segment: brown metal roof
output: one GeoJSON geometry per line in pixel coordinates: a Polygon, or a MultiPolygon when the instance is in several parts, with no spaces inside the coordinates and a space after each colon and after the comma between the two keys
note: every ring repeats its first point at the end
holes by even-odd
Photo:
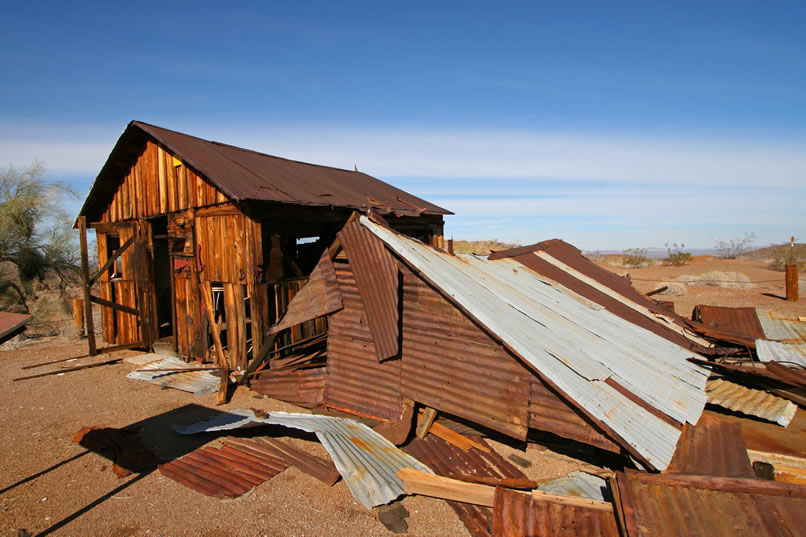
{"type": "Polygon", "coordinates": [[[337,262],[334,264],[344,305],[344,309],[330,316],[328,320],[328,362],[324,401],[326,406],[360,415],[393,420],[401,416],[402,402],[400,388],[400,360],[388,360],[379,363],[373,339],[352,269],[349,264],[337,262]]]}
{"type": "Polygon", "coordinates": [[[159,466],[159,470],[162,474],[203,494],[215,497],[238,497],[287,468],[288,464],[281,459],[268,454],[257,445],[250,441],[242,439],[236,444],[226,444],[222,448],[203,447],[194,451],[183,457],[159,466]]]}
{"type": "Polygon", "coordinates": [[[429,214],[438,215],[453,214],[446,210],[364,173],[295,161],[196,137],[133,120],[121,136],[94,183],[80,213],[93,219],[103,210],[133,161],[142,151],[148,138],[154,139],[169,150],[195,171],[207,179],[234,201],[256,200],[298,205],[354,208],[371,207],[379,211],[407,215],[429,214]]]}
{"type": "Polygon", "coordinates": [[[260,374],[257,378],[250,381],[250,387],[261,394],[305,408],[313,408],[322,404],[322,400],[325,381],[326,367],[316,367],[315,368],[284,371],[268,371],[260,374]]]}
{"type": "Polygon", "coordinates": [[[533,271],[564,286],[587,299],[604,307],[615,315],[652,332],[678,345],[703,354],[710,354],[709,349],[692,341],[661,323],[641,314],[621,301],[584,282],[562,269],[534,255],[534,252],[543,251],[582,274],[609,288],[626,299],[643,307],[652,312],[671,319],[681,328],[686,328],[686,323],[681,317],[657,304],[640,293],[634,288],[628,278],[621,277],[591,262],[583,256],[579,249],[559,239],[553,239],[532,245],[494,253],[489,256],[490,260],[512,258],[533,271]]]}
{"type": "Polygon", "coordinates": [[[361,299],[367,314],[367,318],[379,361],[399,355],[399,343],[398,271],[392,255],[388,252],[383,242],[357,221],[353,220],[345,226],[337,235],[349,258],[361,299]]]}
{"type": "Polygon", "coordinates": [[[619,532],[614,512],[541,500],[530,495],[499,487],[495,491],[493,523],[493,536],[498,537],[530,537],[534,536],[569,537],[619,537],[619,532]]]}
{"type": "Polygon", "coordinates": [[[757,314],[755,307],[736,307],[738,308],[706,305],[696,305],[692,314],[692,319],[710,327],[735,333],[753,339],[764,339],[765,335],[757,314]]]}
{"type": "Polygon", "coordinates": [[[616,507],[624,524],[625,536],[632,537],[690,536],[695,537],[729,537],[736,536],[773,537],[806,535],[806,486],[753,479],[666,474],[658,475],[645,472],[629,471],[617,474],[615,480],[618,496],[616,507]]]}
{"type": "MultiPolygon", "coordinates": [[[[437,475],[452,477],[457,475],[479,477],[526,479],[525,475],[516,467],[507,461],[492,449],[487,453],[474,448],[464,451],[431,434],[422,439],[415,439],[403,450],[430,467],[437,475]]],[[[463,522],[473,537],[489,537],[489,523],[493,514],[491,508],[452,501],[447,501],[463,522]]],[[[471,437],[475,442],[487,446],[486,442],[480,437],[471,437]]]]}
{"type": "Polygon", "coordinates": [[[4,342],[25,330],[25,325],[29,322],[32,317],[31,315],[6,312],[0,312],[0,345],[4,342]]]}
{"type": "Polygon", "coordinates": [[[704,414],[696,426],[686,424],[674,456],[666,472],[673,473],[712,475],[730,477],[755,477],[747,452],[747,448],[742,433],[742,428],[739,423],[727,421],[710,414],[704,414]]]}
{"type": "Polygon", "coordinates": [[[401,391],[404,396],[427,405],[522,440],[526,438],[528,424],[529,380],[534,374],[517,361],[507,350],[407,268],[403,267],[403,319],[401,391]]]}

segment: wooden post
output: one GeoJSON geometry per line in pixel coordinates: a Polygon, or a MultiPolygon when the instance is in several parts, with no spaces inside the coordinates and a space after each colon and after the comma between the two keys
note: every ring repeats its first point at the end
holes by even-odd
{"type": "Polygon", "coordinates": [[[84,301],[80,298],[73,298],[73,312],[74,324],[79,337],[84,337],[84,332],[85,328],[84,323],[84,301]]]}
{"type": "Polygon", "coordinates": [[[798,302],[799,298],[798,265],[794,264],[786,265],[786,301],[798,302]]]}
{"type": "Polygon", "coordinates": [[[215,321],[215,313],[213,307],[212,291],[209,281],[201,281],[200,284],[202,297],[210,326],[221,375],[217,403],[219,405],[227,403],[227,391],[229,379],[229,366],[221,343],[219,325],[215,321]]]}
{"type": "Polygon", "coordinates": [[[427,434],[437,415],[437,411],[430,407],[425,407],[421,416],[419,416],[415,434],[417,438],[423,439],[427,434]]]}
{"type": "Polygon", "coordinates": [[[97,354],[95,337],[94,332],[94,324],[92,314],[92,304],[90,300],[89,277],[89,269],[87,239],[86,216],[78,216],[78,225],[80,237],[81,272],[83,297],[85,316],[85,322],[89,351],[89,355],[93,356],[97,354]]]}

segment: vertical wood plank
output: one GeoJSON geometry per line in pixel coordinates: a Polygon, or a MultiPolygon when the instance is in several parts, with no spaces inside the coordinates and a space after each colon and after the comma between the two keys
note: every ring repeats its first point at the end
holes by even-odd
{"type": "Polygon", "coordinates": [[[246,370],[247,364],[247,353],[246,320],[244,297],[244,286],[239,283],[232,284],[234,294],[236,318],[234,321],[237,326],[238,344],[237,367],[242,371],[246,370]]]}
{"type": "Polygon", "coordinates": [[[227,400],[227,392],[229,377],[229,366],[221,344],[219,325],[215,322],[211,287],[209,282],[201,280],[200,285],[202,298],[213,338],[218,364],[221,369],[221,380],[219,386],[217,405],[225,404],[227,400]]]}
{"type": "Polygon", "coordinates": [[[165,169],[165,150],[159,145],[157,149],[158,155],[158,161],[157,166],[159,186],[159,213],[167,213],[167,189],[165,169]]]}
{"type": "Polygon", "coordinates": [[[85,307],[85,324],[87,328],[87,337],[89,350],[89,354],[94,357],[97,353],[94,331],[94,322],[92,316],[92,306],[90,300],[89,277],[89,269],[87,239],[86,216],[79,216],[78,223],[80,238],[81,271],[82,285],[82,291],[85,307]]]}

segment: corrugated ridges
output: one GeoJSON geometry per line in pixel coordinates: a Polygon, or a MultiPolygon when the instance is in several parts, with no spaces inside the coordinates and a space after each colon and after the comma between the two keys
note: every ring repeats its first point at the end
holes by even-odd
{"type": "MultiPolygon", "coordinates": [[[[449,477],[456,475],[521,479],[526,479],[525,475],[516,467],[504,459],[492,449],[489,454],[476,449],[464,451],[432,435],[428,435],[423,439],[414,439],[404,450],[426,464],[438,475],[449,477]]],[[[448,502],[463,522],[473,537],[490,537],[488,526],[492,518],[492,508],[452,501],[448,502]]],[[[485,446],[489,445],[480,437],[471,437],[475,441],[485,446]]]]}
{"type": "Polygon", "coordinates": [[[762,326],[766,339],[791,343],[806,343],[806,322],[800,321],[798,316],[793,314],[786,314],[777,312],[758,310],[756,312],[762,326]]]}
{"type": "Polygon", "coordinates": [[[658,474],[629,471],[615,474],[619,500],[616,505],[625,524],[624,533],[626,537],[686,536],[691,537],[737,537],[741,536],[768,537],[792,537],[806,535],[806,486],[754,479],[658,474]]]}
{"type": "Polygon", "coordinates": [[[318,367],[288,371],[267,371],[250,382],[250,387],[261,394],[305,408],[313,408],[322,404],[326,373],[326,367],[318,367]]]}
{"type": "Polygon", "coordinates": [[[765,337],[759,318],[754,307],[727,307],[707,305],[697,305],[695,308],[693,318],[703,324],[714,328],[731,332],[753,339],[760,339],[765,337]]]}
{"type": "Polygon", "coordinates": [[[696,427],[686,423],[674,457],[666,471],[668,473],[679,473],[754,478],[755,474],[751,465],[742,431],[741,424],[724,420],[704,413],[696,427]]]}
{"type": "Polygon", "coordinates": [[[395,419],[400,416],[402,405],[400,390],[400,360],[388,360],[379,363],[372,336],[367,321],[367,315],[360,297],[350,264],[334,263],[343,301],[344,309],[330,316],[328,322],[328,362],[324,401],[327,406],[362,415],[368,414],[372,416],[388,419],[395,419]]]}
{"type": "Polygon", "coordinates": [[[342,302],[334,269],[328,251],[325,251],[310,276],[307,283],[295,294],[280,322],[271,328],[269,332],[273,333],[334,312],[342,308],[342,302]]]}
{"type": "MultiPolygon", "coordinates": [[[[760,339],[756,341],[756,349],[759,359],[763,362],[791,362],[806,367],[806,343],[784,343],[776,341],[769,341],[760,339]]],[[[793,380],[800,378],[801,382],[806,381],[806,372],[802,369],[782,372],[788,377],[793,380]]]]}
{"type": "Polygon", "coordinates": [[[620,447],[606,436],[600,432],[578,411],[569,405],[535,375],[532,374],[530,380],[529,415],[529,427],[535,429],[548,432],[609,451],[617,453],[621,451],[620,447]]]}
{"type": "Polygon", "coordinates": [[[529,379],[533,375],[501,346],[410,271],[404,269],[403,318],[404,333],[402,354],[401,389],[402,395],[432,407],[467,419],[521,440],[526,439],[528,420],[529,379]]]}
{"type": "Polygon", "coordinates": [[[716,405],[745,414],[759,417],[786,427],[794,417],[798,406],[786,399],[775,396],[764,391],[751,389],[723,379],[714,379],[708,381],[706,388],[708,403],[716,405]]]}
{"type": "Polygon", "coordinates": [[[398,271],[392,255],[387,251],[383,242],[357,221],[353,221],[345,226],[338,234],[338,238],[347,253],[367,316],[369,325],[379,360],[383,360],[397,355],[399,351],[399,315],[398,292],[398,271]]]}
{"type": "Polygon", "coordinates": [[[619,537],[619,532],[615,516],[613,512],[557,503],[536,499],[529,495],[498,487],[495,493],[495,502],[493,520],[493,536],[498,537],[531,537],[535,536],[568,537],[619,537]]]}
{"type": "Polygon", "coordinates": [[[225,445],[221,448],[205,447],[196,450],[181,458],[159,466],[159,470],[162,474],[203,494],[215,497],[238,497],[282,471],[288,466],[283,460],[264,453],[250,441],[241,439],[238,445],[225,445]]]}
{"type": "MultiPolygon", "coordinates": [[[[185,391],[198,395],[202,395],[217,392],[221,377],[216,373],[204,371],[174,372],[163,372],[133,371],[126,376],[131,379],[142,380],[155,384],[185,391]]],[[[141,370],[156,369],[177,369],[193,367],[176,357],[165,357],[165,358],[151,362],[140,367],[141,370]]]]}

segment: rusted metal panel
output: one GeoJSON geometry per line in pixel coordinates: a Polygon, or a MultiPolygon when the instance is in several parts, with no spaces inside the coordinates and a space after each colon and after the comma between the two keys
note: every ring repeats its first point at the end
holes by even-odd
{"type": "Polygon", "coordinates": [[[332,461],[320,459],[294,447],[287,443],[273,437],[259,437],[247,440],[245,439],[231,438],[225,441],[225,445],[235,446],[258,451],[280,459],[308,474],[331,486],[337,481],[340,475],[332,461]]]}
{"type": "Polygon", "coordinates": [[[645,472],[618,472],[615,479],[619,500],[615,504],[624,523],[625,536],[632,537],[688,536],[693,537],[729,537],[738,536],[773,537],[806,535],[806,486],[753,479],[662,474],[658,475],[645,472]]]}
{"type": "Polygon", "coordinates": [[[509,259],[491,261],[471,256],[453,256],[402,236],[361,216],[360,222],[378,236],[414,271],[418,273],[498,340],[623,447],[652,468],[664,469],[672,457],[680,434],[679,429],[626,396],[627,392],[675,420],[694,423],[699,419],[706,400],[704,389],[707,373],[687,361],[690,352],[599,307],[594,308],[568,289],[554,285],[509,259]],[[616,381],[622,390],[613,387],[608,379],[616,381]]]}
{"type": "Polygon", "coordinates": [[[142,365],[140,369],[127,374],[128,378],[145,381],[162,386],[181,390],[199,395],[214,393],[218,390],[220,379],[218,371],[211,372],[205,371],[169,372],[159,371],[151,372],[147,370],[177,369],[192,368],[193,366],[175,357],[167,357],[142,365]]]}
{"type": "Polygon", "coordinates": [[[287,371],[267,371],[250,382],[250,387],[261,394],[305,408],[313,408],[322,404],[326,373],[326,367],[311,368],[287,371]]]}
{"type": "Polygon", "coordinates": [[[495,500],[492,536],[499,537],[615,537],[620,536],[615,516],[613,512],[540,500],[529,495],[498,487],[495,493],[495,500]]]}
{"type": "Polygon", "coordinates": [[[0,312],[0,345],[12,337],[24,331],[26,325],[32,317],[31,315],[5,312],[0,312]]]}
{"type": "Polygon", "coordinates": [[[529,427],[535,429],[552,433],[562,437],[590,445],[609,451],[617,453],[621,451],[620,447],[591,424],[588,419],[577,410],[569,405],[537,376],[532,375],[530,379],[529,414],[529,427]]]}
{"type": "Polygon", "coordinates": [[[395,357],[399,352],[399,315],[398,292],[398,270],[392,255],[388,252],[383,242],[355,220],[348,224],[338,233],[338,237],[349,258],[362,302],[367,315],[368,322],[379,360],[395,357]]]}
{"type": "Polygon", "coordinates": [[[728,307],[705,305],[696,305],[692,314],[692,319],[710,327],[735,333],[753,339],[761,339],[765,337],[759,318],[754,307],[728,307]]]}
{"type": "Polygon", "coordinates": [[[709,414],[704,414],[695,427],[686,423],[675,455],[666,471],[668,473],[680,473],[754,478],[755,476],[747,453],[747,449],[740,424],[728,421],[709,414]]]}
{"type": "Polygon", "coordinates": [[[348,263],[334,263],[344,308],[329,317],[328,354],[327,376],[324,394],[324,405],[356,414],[387,419],[394,419],[401,415],[402,403],[400,388],[400,375],[401,361],[396,359],[379,362],[372,335],[367,322],[367,315],[360,297],[352,268],[348,263]]]}
{"type": "MultiPolygon", "coordinates": [[[[464,451],[431,434],[422,439],[414,439],[404,450],[427,465],[438,475],[447,477],[462,476],[526,479],[525,475],[516,467],[504,459],[492,449],[488,453],[475,449],[464,451]]],[[[490,537],[489,527],[492,516],[492,508],[452,501],[448,502],[463,522],[473,537],[490,537]]],[[[473,437],[473,440],[487,447],[488,445],[481,437],[473,437]]]]}
{"type": "Polygon", "coordinates": [[[280,322],[270,329],[270,333],[275,333],[285,329],[337,311],[343,307],[336,276],[329,254],[325,251],[310,276],[307,282],[294,296],[280,322]]]}
{"type": "Polygon", "coordinates": [[[285,469],[288,465],[285,461],[261,451],[258,446],[249,440],[239,439],[237,444],[226,444],[222,448],[203,447],[194,451],[183,457],[158,466],[162,474],[203,494],[215,497],[237,497],[247,492],[285,469]]]}
{"type": "MultiPolygon", "coordinates": [[[[344,207],[358,209],[370,206],[378,210],[405,215],[429,214],[440,215],[452,213],[444,209],[363,173],[294,161],[199,138],[140,122],[134,121],[128,125],[94,183],[80,214],[85,215],[92,221],[104,210],[112,197],[120,180],[130,172],[131,164],[143,151],[149,138],[154,139],[234,201],[257,200],[321,207],[344,207]]],[[[173,172],[172,166],[167,165],[168,172],[173,172]]]]}
{"type": "Polygon", "coordinates": [[[806,343],[806,322],[802,321],[798,315],[769,311],[757,310],[757,314],[760,322],[763,328],[766,339],[788,343],[806,343]]]}
{"type": "Polygon", "coordinates": [[[794,417],[798,406],[786,399],[778,397],[764,391],[751,389],[723,379],[714,379],[708,381],[706,388],[708,403],[720,406],[737,412],[762,418],[779,424],[784,427],[788,426],[794,417]]]}
{"type": "Polygon", "coordinates": [[[538,484],[538,490],[564,496],[584,498],[600,501],[610,501],[610,496],[606,479],[600,476],[580,471],[573,471],[569,475],[538,484]]]}
{"type": "Polygon", "coordinates": [[[401,391],[404,396],[442,411],[447,412],[522,440],[526,438],[528,426],[529,380],[534,374],[522,365],[504,348],[408,269],[404,269],[401,391]]]}

